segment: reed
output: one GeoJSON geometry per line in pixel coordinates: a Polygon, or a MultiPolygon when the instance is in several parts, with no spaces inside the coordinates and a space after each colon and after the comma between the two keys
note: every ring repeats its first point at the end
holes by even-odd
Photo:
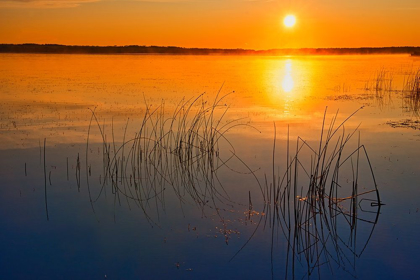
{"type": "MultiPolygon", "coordinates": [[[[316,146],[298,136],[294,150],[287,130],[285,171],[281,173],[277,167],[277,129],[274,123],[274,132],[271,175],[264,174],[265,183],[261,184],[257,175],[239,156],[227,136],[229,131],[240,126],[254,128],[244,119],[226,119],[229,107],[223,102],[228,95],[218,96],[210,102],[205,100],[203,96],[180,101],[168,116],[163,100],[160,105],[154,107],[145,102],[145,110],[134,135],[128,135],[129,120],[125,125],[121,143],[115,140],[113,120],[111,124],[111,138],[107,137],[105,124],[101,125],[95,109],[91,110],[92,114],[87,136],[85,161],[86,181],[90,201],[93,212],[95,203],[109,192],[113,195],[114,207],[125,201],[130,209],[134,205],[141,210],[151,226],[158,225],[152,216],[159,217],[166,208],[165,201],[169,191],[177,197],[181,210],[185,203],[192,201],[203,214],[206,208],[217,212],[223,224],[222,232],[225,237],[225,243],[229,243],[229,232],[221,212],[226,205],[238,204],[231,199],[217,173],[223,168],[235,171],[229,164],[235,160],[241,164],[255,180],[260,189],[262,202],[248,193],[248,203],[240,207],[247,207],[247,219],[253,226],[252,217],[256,212],[255,205],[264,204],[264,209],[254,232],[238,253],[247,245],[260,227],[269,228],[271,232],[271,254],[272,272],[274,277],[274,262],[276,254],[275,241],[279,233],[284,236],[287,244],[285,270],[285,278],[296,278],[299,265],[304,267],[308,277],[320,273],[323,267],[331,267],[335,264],[347,271],[353,270],[355,259],[362,255],[372,235],[379,218],[379,212],[382,204],[373,170],[365,146],[360,143],[360,135],[355,148],[348,148],[359,128],[346,133],[345,124],[357,111],[341,122],[337,122],[338,112],[327,125],[326,110],[316,146]],[[102,151],[102,172],[99,176],[100,187],[91,186],[90,179],[92,173],[89,153],[91,144],[90,140],[94,126],[99,131],[102,151]],[[360,245],[357,231],[365,225],[371,226],[368,238],[360,245]],[[368,210],[361,206],[370,203],[368,210]]],[[[78,153],[76,164],[76,178],[79,192],[81,188],[81,163],[78,153]]],[[[46,212],[48,217],[46,190],[45,143],[44,139],[44,167],[46,212]]]]}
{"type": "MultiPolygon", "coordinates": [[[[145,101],[145,112],[133,137],[127,136],[128,126],[128,120],[125,126],[122,142],[118,144],[115,140],[113,122],[112,123],[112,142],[108,142],[105,130],[105,126],[101,126],[94,109],[92,113],[91,123],[89,127],[86,148],[86,155],[89,151],[91,130],[94,124],[98,128],[102,142],[102,160],[103,164],[100,188],[95,191],[91,188],[89,183],[90,171],[86,169],[87,184],[92,205],[110,188],[116,202],[120,203],[120,196],[125,199],[128,205],[134,204],[141,208],[150,221],[150,213],[145,212],[154,204],[155,214],[159,217],[161,211],[165,211],[165,197],[169,190],[178,198],[181,206],[188,200],[193,201],[203,212],[205,207],[220,211],[220,204],[233,203],[217,174],[222,167],[233,170],[228,164],[233,160],[239,160],[234,147],[227,137],[228,132],[236,127],[243,126],[254,128],[244,119],[226,119],[229,108],[224,101],[229,94],[223,95],[218,94],[213,101],[206,101],[203,95],[190,99],[182,99],[175,107],[172,114],[168,115],[163,101],[159,106],[153,107],[145,101]]],[[[90,166],[88,156],[86,156],[86,166],[90,166]]]]}
{"type": "Polygon", "coordinates": [[[420,69],[417,70],[410,73],[407,77],[404,82],[403,91],[403,97],[405,101],[405,106],[410,112],[414,112],[417,116],[420,106],[420,69]]]}
{"type": "Polygon", "coordinates": [[[394,75],[392,71],[388,71],[384,68],[382,68],[375,73],[375,77],[373,79],[366,82],[364,88],[369,91],[374,91],[376,95],[380,97],[384,95],[384,93],[389,92],[387,93],[394,91],[393,83],[394,79],[394,75]]]}
{"type": "Polygon", "coordinates": [[[43,159],[44,167],[43,165],[44,179],[44,196],[46,215],[47,221],[49,221],[48,201],[47,190],[47,183],[46,166],[46,138],[44,138],[44,144],[43,155],[43,159]]]}
{"type": "Polygon", "coordinates": [[[327,267],[332,270],[333,264],[351,273],[353,268],[355,259],[361,256],[369,241],[379,217],[381,202],[373,170],[365,146],[360,144],[360,135],[355,149],[348,148],[351,138],[355,135],[357,128],[349,133],[345,131],[344,125],[353,114],[336,126],[338,111],[327,127],[325,111],[320,137],[316,146],[311,145],[299,136],[296,141],[295,154],[291,153],[288,135],[287,146],[286,171],[282,174],[276,173],[275,140],[273,147],[273,174],[271,182],[266,181],[265,191],[266,210],[264,225],[271,227],[272,245],[271,255],[273,267],[275,252],[274,241],[279,232],[284,235],[288,245],[286,252],[285,279],[296,278],[297,265],[306,267],[306,276],[309,277],[314,274],[320,278],[321,267],[327,267]],[[357,230],[361,224],[370,225],[370,234],[363,244],[357,242],[357,230]],[[361,205],[369,202],[373,210],[367,211],[363,210],[361,205]],[[362,214],[370,217],[365,218],[362,214]],[[350,176],[345,177],[345,173],[350,176]]]}
{"type": "Polygon", "coordinates": [[[417,117],[420,106],[420,69],[410,71],[404,74],[404,78],[401,86],[398,87],[394,86],[394,73],[381,68],[375,75],[375,78],[367,81],[364,86],[364,89],[367,91],[374,92],[374,97],[380,107],[383,107],[384,105],[392,102],[392,94],[395,93],[401,94],[403,101],[403,107],[409,112],[413,112],[417,117]]]}

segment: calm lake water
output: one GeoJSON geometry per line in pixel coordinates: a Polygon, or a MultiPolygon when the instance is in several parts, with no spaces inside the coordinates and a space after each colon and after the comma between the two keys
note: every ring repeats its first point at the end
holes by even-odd
{"type": "Polygon", "coordinates": [[[420,165],[418,101],[409,88],[420,68],[420,59],[408,56],[314,56],[292,57],[217,56],[119,55],[68,55],[0,54],[0,224],[0,270],[2,279],[297,279],[302,277],[328,279],[418,279],[420,215],[420,165]]]}

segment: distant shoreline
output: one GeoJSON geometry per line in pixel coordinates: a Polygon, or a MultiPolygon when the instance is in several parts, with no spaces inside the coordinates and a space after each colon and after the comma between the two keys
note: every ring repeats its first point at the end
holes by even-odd
{"type": "Polygon", "coordinates": [[[124,46],[87,46],[69,45],[47,44],[0,44],[0,53],[27,53],[50,54],[157,54],[180,55],[259,55],[263,56],[278,55],[358,55],[381,54],[414,54],[420,52],[420,46],[380,47],[344,48],[312,48],[290,49],[250,50],[252,49],[228,49],[206,48],[186,48],[170,46],[140,46],[136,45],[124,46]]]}

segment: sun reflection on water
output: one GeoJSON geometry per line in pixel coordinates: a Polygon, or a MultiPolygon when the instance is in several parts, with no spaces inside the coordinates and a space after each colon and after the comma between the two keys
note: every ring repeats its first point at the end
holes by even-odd
{"type": "Polygon", "coordinates": [[[294,82],[292,77],[291,74],[286,74],[283,79],[282,83],[282,87],[284,91],[288,93],[292,91],[294,86],[294,82]]]}
{"type": "Polygon", "coordinates": [[[293,96],[292,91],[294,87],[294,81],[292,75],[292,63],[291,59],[287,59],[285,62],[284,74],[283,79],[281,85],[283,90],[285,94],[284,113],[285,115],[289,115],[291,108],[291,104],[290,104],[293,100],[293,96]]]}
{"type": "Polygon", "coordinates": [[[288,93],[292,91],[294,87],[294,81],[292,75],[292,62],[289,58],[287,61],[286,59],[285,70],[285,74],[282,81],[282,88],[284,92],[288,93]]]}

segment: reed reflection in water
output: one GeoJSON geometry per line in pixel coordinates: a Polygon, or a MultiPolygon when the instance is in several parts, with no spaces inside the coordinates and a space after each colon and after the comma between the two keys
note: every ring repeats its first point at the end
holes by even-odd
{"type": "Polygon", "coordinates": [[[276,143],[277,130],[274,137],[272,164],[272,180],[266,174],[262,184],[257,171],[250,168],[235,151],[235,147],[228,139],[228,132],[238,126],[254,127],[240,119],[222,122],[228,111],[223,102],[226,96],[218,97],[209,105],[200,97],[179,102],[172,116],[166,117],[163,104],[152,110],[147,107],[142,124],[135,136],[127,139],[125,133],[122,144],[109,142],[93,110],[92,117],[102,136],[103,173],[100,178],[101,185],[95,188],[90,184],[89,137],[86,148],[86,170],[87,186],[93,211],[95,203],[110,189],[115,201],[125,200],[128,205],[133,204],[138,206],[151,226],[158,225],[159,216],[170,209],[166,209],[166,198],[170,190],[179,201],[180,207],[192,200],[202,213],[213,210],[221,221],[221,231],[227,245],[232,235],[241,231],[229,229],[229,215],[222,213],[229,210],[247,213],[248,224],[255,227],[254,232],[232,260],[252,241],[259,230],[271,232],[271,247],[272,276],[278,275],[274,271],[284,271],[285,279],[324,275],[326,271],[333,274],[336,269],[341,269],[356,277],[356,261],[365,250],[377,224],[382,204],[373,170],[365,147],[358,140],[355,149],[348,149],[357,128],[347,134],[344,125],[352,115],[337,125],[337,114],[327,126],[325,116],[318,143],[314,146],[300,137],[296,140],[296,153],[292,155],[289,139],[287,145],[286,172],[282,175],[277,172],[276,143]],[[245,175],[253,176],[255,186],[260,189],[260,195],[252,198],[250,191],[247,209],[245,204],[232,198],[229,189],[218,174],[222,168],[239,173],[230,166],[232,159],[237,161],[248,170],[245,175]],[[284,267],[274,267],[277,249],[274,244],[280,233],[287,244],[284,267]],[[157,220],[153,220],[151,211],[157,213],[157,220]],[[254,224],[255,216],[260,216],[259,221],[254,224]],[[259,205],[263,205],[262,209],[258,210],[259,205]],[[358,234],[362,230],[365,234],[358,234]]]}
{"type": "Polygon", "coordinates": [[[236,172],[231,166],[231,161],[235,160],[248,169],[248,173],[254,173],[237,155],[234,147],[227,137],[228,131],[241,126],[256,129],[243,119],[225,119],[229,107],[224,102],[227,95],[218,96],[211,102],[205,101],[202,94],[195,98],[180,101],[171,115],[167,115],[164,102],[156,107],[147,105],[141,124],[134,136],[126,135],[128,123],[126,124],[122,143],[116,144],[114,137],[114,127],[111,131],[112,138],[110,142],[105,132],[105,126],[101,125],[94,110],[89,128],[86,147],[86,170],[87,186],[93,211],[95,211],[94,203],[107,193],[106,189],[110,188],[116,200],[120,201],[120,197],[126,200],[127,204],[133,203],[141,209],[151,224],[156,224],[150,213],[150,205],[154,205],[154,212],[166,211],[165,197],[170,193],[178,199],[181,207],[186,203],[194,203],[203,214],[207,208],[214,210],[225,228],[224,218],[219,211],[227,205],[235,204],[217,173],[224,168],[236,172]],[[102,184],[94,189],[90,182],[89,137],[95,127],[100,133],[102,140],[102,173],[99,179],[102,184]]]}
{"type": "Polygon", "coordinates": [[[336,269],[340,269],[357,278],[356,260],[361,257],[369,242],[379,218],[382,204],[373,170],[365,147],[360,142],[360,135],[355,149],[349,149],[349,144],[357,129],[347,134],[343,126],[350,116],[336,127],[337,114],[327,127],[325,115],[320,138],[313,146],[299,136],[296,142],[296,152],[292,155],[289,139],[287,141],[286,171],[282,175],[277,171],[276,144],[276,128],[273,149],[273,167],[271,180],[265,175],[264,198],[264,209],[261,213],[254,211],[250,198],[249,217],[262,214],[258,226],[271,231],[271,251],[272,279],[277,275],[274,271],[284,271],[284,279],[292,279],[306,277],[329,277],[336,273],[336,269]],[[277,258],[286,253],[284,268],[273,266],[277,258]],[[281,249],[279,254],[277,245],[280,234],[286,241],[286,249],[281,249]]]}

